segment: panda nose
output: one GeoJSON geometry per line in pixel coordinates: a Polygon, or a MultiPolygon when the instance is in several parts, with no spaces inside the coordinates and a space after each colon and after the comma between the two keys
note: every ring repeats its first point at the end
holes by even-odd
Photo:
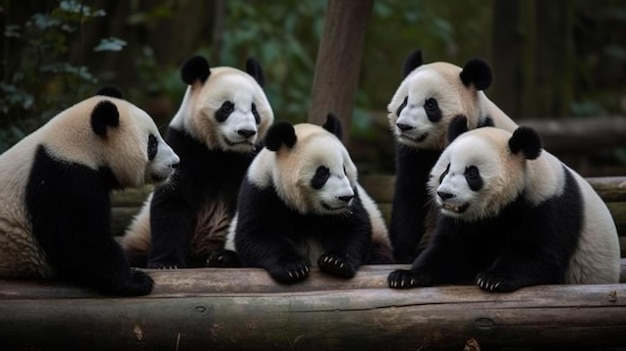
{"type": "Polygon", "coordinates": [[[405,124],[399,123],[397,123],[396,126],[402,131],[407,131],[413,129],[414,127],[405,124]]]}
{"type": "Polygon", "coordinates": [[[250,138],[250,137],[255,135],[256,133],[256,131],[255,130],[245,129],[239,129],[238,131],[237,129],[237,134],[244,137],[245,138],[250,138]]]}
{"type": "Polygon", "coordinates": [[[438,191],[437,194],[442,200],[446,200],[450,199],[454,197],[454,194],[448,193],[449,192],[438,191]]]}
{"type": "Polygon", "coordinates": [[[339,196],[336,198],[346,203],[349,203],[354,197],[353,195],[350,195],[346,196],[339,196]]]}
{"type": "Polygon", "coordinates": [[[179,162],[177,162],[170,165],[171,170],[172,169],[178,169],[179,165],[179,162]]]}

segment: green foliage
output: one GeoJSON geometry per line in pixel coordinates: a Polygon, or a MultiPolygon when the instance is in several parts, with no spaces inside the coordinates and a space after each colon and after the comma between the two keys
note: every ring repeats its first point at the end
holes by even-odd
{"type": "Polygon", "coordinates": [[[256,2],[238,0],[226,2],[227,10],[219,55],[219,62],[228,65],[241,67],[245,58],[251,56],[257,58],[263,67],[268,81],[266,92],[278,119],[288,119],[298,123],[306,120],[315,64],[316,54],[322,30],[326,1],[310,1],[290,0],[278,2],[264,2],[262,7],[256,2]]]}
{"type": "MultiPolygon", "coordinates": [[[[86,66],[79,63],[79,59],[72,60],[72,55],[81,57],[81,52],[71,53],[76,41],[82,41],[82,33],[85,22],[107,15],[104,10],[92,8],[84,3],[73,0],[58,1],[50,12],[33,14],[23,23],[10,23],[5,28],[4,37],[7,42],[5,55],[8,59],[2,62],[2,75],[0,83],[0,126],[3,130],[0,134],[0,151],[4,150],[28,133],[45,122],[49,118],[76,101],[80,97],[94,90],[98,79],[94,77],[86,66]]],[[[126,43],[116,38],[106,38],[94,49],[100,51],[120,51],[126,43]]]]}

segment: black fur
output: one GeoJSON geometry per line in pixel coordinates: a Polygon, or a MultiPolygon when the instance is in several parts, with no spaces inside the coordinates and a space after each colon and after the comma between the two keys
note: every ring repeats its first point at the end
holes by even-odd
{"type": "Polygon", "coordinates": [[[409,55],[406,59],[403,68],[403,78],[405,78],[415,69],[423,64],[422,52],[418,48],[411,53],[409,55]]]}
{"type": "Polygon", "coordinates": [[[33,234],[45,253],[49,264],[58,273],[58,278],[79,284],[106,294],[127,296],[144,295],[152,292],[153,280],[143,272],[131,269],[121,248],[113,239],[110,229],[110,191],[118,185],[111,171],[106,168],[95,170],[79,164],[61,161],[52,157],[43,146],[38,146],[26,189],[26,206],[32,225],[33,234]]]}
{"type": "Polygon", "coordinates": [[[278,151],[283,144],[290,148],[294,146],[297,140],[294,127],[290,123],[286,122],[276,122],[269,128],[267,134],[265,138],[265,147],[272,151],[278,151]]]}
{"type": "Polygon", "coordinates": [[[448,142],[451,143],[460,135],[468,131],[469,129],[467,125],[467,117],[463,115],[456,115],[451,121],[448,127],[448,142]]]}
{"type": "Polygon", "coordinates": [[[411,263],[418,254],[418,245],[421,240],[425,230],[425,219],[430,206],[429,202],[430,196],[427,189],[427,185],[430,171],[441,154],[441,150],[418,150],[396,142],[396,177],[390,225],[390,237],[393,247],[395,260],[399,263],[411,263]]]}
{"type": "Polygon", "coordinates": [[[210,67],[209,63],[205,57],[199,56],[193,56],[186,61],[181,68],[181,79],[187,84],[192,86],[197,80],[202,84],[204,84],[210,75],[210,67]]]}
{"type": "Polygon", "coordinates": [[[332,113],[327,114],[327,119],[323,127],[323,128],[336,136],[339,140],[343,140],[343,129],[341,123],[341,122],[337,116],[332,113]]]}
{"type": "Polygon", "coordinates": [[[238,219],[236,231],[235,243],[239,259],[244,266],[261,267],[267,270],[271,277],[281,283],[295,283],[307,277],[311,263],[297,252],[296,244],[308,238],[319,240],[324,249],[324,254],[317,260],[320,270],[336,276],[348,278],[353,277],[367,255],[371,240],[371,226],[369,217],[360,200],[357,192],[353,202],[351,215],[304,215],[286,206],[278,196],[274,188],[260,189],[246,179],[242,184],[239,197],[238,219]]]}
{"type": "Polygon", "coordinates": [[[216,150],[209,150],[205,144],[196,140],[184,132],[170,127],[166,133],[165,140],[180,157],[180,164],[171,181],[155,189],[150,210],[152,241],[152,249],[148,261],[148,267],[154,268],[173,267],[197,267],[205,265],[207,257],[196,257],[189,252],[189,240],[194,233],[197,211],[209,202],[220,201],[227,204],[230,215],[234,215],[236,208],[238,189],[248,167],[254,155],[216,150]]]}
{"type": "Polygon", "coordinates": [[[569,261],[575,251],[583,223],[583,205],[581,192],[572,174],[564,167],[566,182],[563,194],[549,199],[538,206],[534,206],[523,199],[522,195],[515,201],[504,206],[497,217],[486,219],[471,223],[440,215],[432,241],[426,249],[415,261],[410,270],[396,270],[388,276],[389,287],[400,288],[476,282],[482,289],[493,291],[513,291],[525,286],[564,283],[569,261]]]}
{"type": "Polygon", "coordinates": [[[121,89],[115,86],[104,86],[96,92],[96,95],[107,96],[116,98],[121,99],[123,99],[123,93],[121,89]]]}
{"type": "Polygon", "coordinates": [[[531,160],[536,159],[540,155],[542,147],[542,143],[541,139],[537,133],[531,128],[522,126],[516,129],[513,134],[509,141],[509,147],[512,153],[516,154],[521,151],[524,155],[526,159],[530,159],[531,160]]]}
{"type": "Polygon", "coordinates": [[[265,78],[264,73],[260,64],[256,59],[252,58],[248,58],[246,61],[246,72],[254,78],[261,87],[264,87],[265,82],[265,78]]]}
{"type": "Polygon", "coordinates": [[[95,134],[96,134],[102,137],[106,137],[108,127],[115,127],[119,126],[119,113],[115,104],[107,100],[102,100],[95,106],[92,112],[91,117],[91,126],[95,134]]]}
{"type": "Polygon", "coordinates": [[[485,90],[491,85],[493,77],[492,76],[492,72],[490,66],[486,62],[479,59],[472,59],[467,62],[464,66],[460,74],[460,78],[464,85],[468,86],[473,84],[476,90],[485,90]]]}

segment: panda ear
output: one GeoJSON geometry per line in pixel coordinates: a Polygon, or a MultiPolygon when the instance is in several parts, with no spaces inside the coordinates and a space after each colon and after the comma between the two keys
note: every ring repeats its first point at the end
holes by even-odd
{"type": "Polygon", "coordinates": [[[416,50],[409,54],[405,61],[403,69],[403,78],[405,78],[415,69],[423,64],[423,62],[422,53],[420,49],[416,49],[416,50]]]}
{"type": "Polygon", "coordinates": [[[121,89],[116,86],[105,86],[101,88],[96,92],[97,97],[98,96],[106,96],[121,99],[123,99],[123,93],[121,89]]]}
{"type": "Polygon", "coordinates": [[[342,125],[340,120],[337,116],[332,113],[328,113],[326,122],[324,123],[323,128],[333,134],[340,140],[342,140],[343,134],[342,125]]]}
{"type": "Polygon", "coordinates": [[[460,74],[460,78],[464,85],[467,86],[473,85],[477,90],[485,90],[491,85],[492,81],[492,72],[490,67],[485,61],[478,59],[472,59],[467,62],[463,68],[460,74]]]}
{"type": "Polygon", "coordinates": [[[117,108],[115,104],[110,101],[106,100],[102,100],[95,106],[91,114],[91,125],[93,130],[95,134],[102,137],[106,137],[107,131],[107,127],[117,127],[119,124],[119,113],[117,108]]]}
{"type": "Polygon", "coordinates": [[[256,59],[252,58],[248,58],[246,61],[246,72],[254,78],[261,87],[264,87],[265,83],[265,80],[264,73],[260,64],[256,59]]]}
{"type": "Polygon", "coordinates": [[[467,120],[466,116],[462,115],[456,115],[451,121],[448,127],[448,142],[451,143],[460,135],[468,131],[469,129],[467,125],[467,120]]]}
{"type": "Polygon", "coordinates": [[[538,158],[542,149],[542,142],[540,137],[535,130],[529,127],[521,126],[516,129],[513,134],[508,143],[510,149],[513,154],[517,154],[522,151],[526,159],[532,160],[538,158]]]}
{"type": "Polygon", "coordinates": [[[210,74],[210,68],[209,63],[205,57],[201,56],[193,56],[186,61],[181,68],[181,77],[184,82],[189,85],[193,85],[198,80],[202,85],[206,81],[210,74]]]}
{"type": "Polygon", "coordinates": [[[269,128],[265,138],[265,145],[268,150],[277,152],[284,143],[288,148],[292,148],[296,144],[297,138],[294,127],[290,123],[286,122],[277,122],[269,128]]]}

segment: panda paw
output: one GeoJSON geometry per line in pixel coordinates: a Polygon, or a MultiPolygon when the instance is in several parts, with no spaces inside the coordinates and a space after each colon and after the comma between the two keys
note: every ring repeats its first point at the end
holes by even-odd
{"type": "Polygon", "coordinates": [[[399,289],[406,289],[410,288],[419,287],[431,286],[432,279],[429,274],[425,273],[416,272],[411,270],[400,269],[394,271],[389,274],[388,279],[388,283],[390,288],[399,289]]]}
{"type": "Polygon", "coordinates": [[[478,274],[475,281],[476,284],[480,289],[493,292],[511,292],[517,290],[523,286],[523,284],[517,280],[513,279],[506,278],[500,275],[499,275],[486,271],[478,274]]]}
{"type": "Polygon", "coordinates": [[[303,259],[298,261],[279,264],[273,267],[267,268],[268,272],[273,279],[280,283],[286,284],[290,284],[299,282],[303,280],[307,277],[310,272],[310,268],[307,262],[303,259]]]}
{"type": "Polygon", "coordinates": [[[224,267],[222,268],[229,267],[229,268],[236,267],[242,267],[237,254],[237,253],[233,251],[224,249],[222,250],[217,250],[211,253],[207,259],[206,264],[207,267],[224,267]]]}
{"type": "Polygon", "coordinates": [[[185,268],[185,266],[176,262],[160,261],[162,262],[148,262],[147,267],[148,268],[154,269],[169,270],[173,270],[183,268],[185,268]]]}
{"type": "Polygon", "coordinates": [[[324,254],[320,256],[317,263],[320,270],[333,275],[346,278],[352,278],[356,273],[356,269],[353,264],[344,257],[334,254],[324,254]]]}
{"type": "Polygon", "coordinates": [[[127,280],[124,285],[115,290],[115,295],[126,296],[136,296],[147,295],[152,291],[154,283],[153,279],[143,271],[132,269],[130,272],[130,279],[127,280]]]}

